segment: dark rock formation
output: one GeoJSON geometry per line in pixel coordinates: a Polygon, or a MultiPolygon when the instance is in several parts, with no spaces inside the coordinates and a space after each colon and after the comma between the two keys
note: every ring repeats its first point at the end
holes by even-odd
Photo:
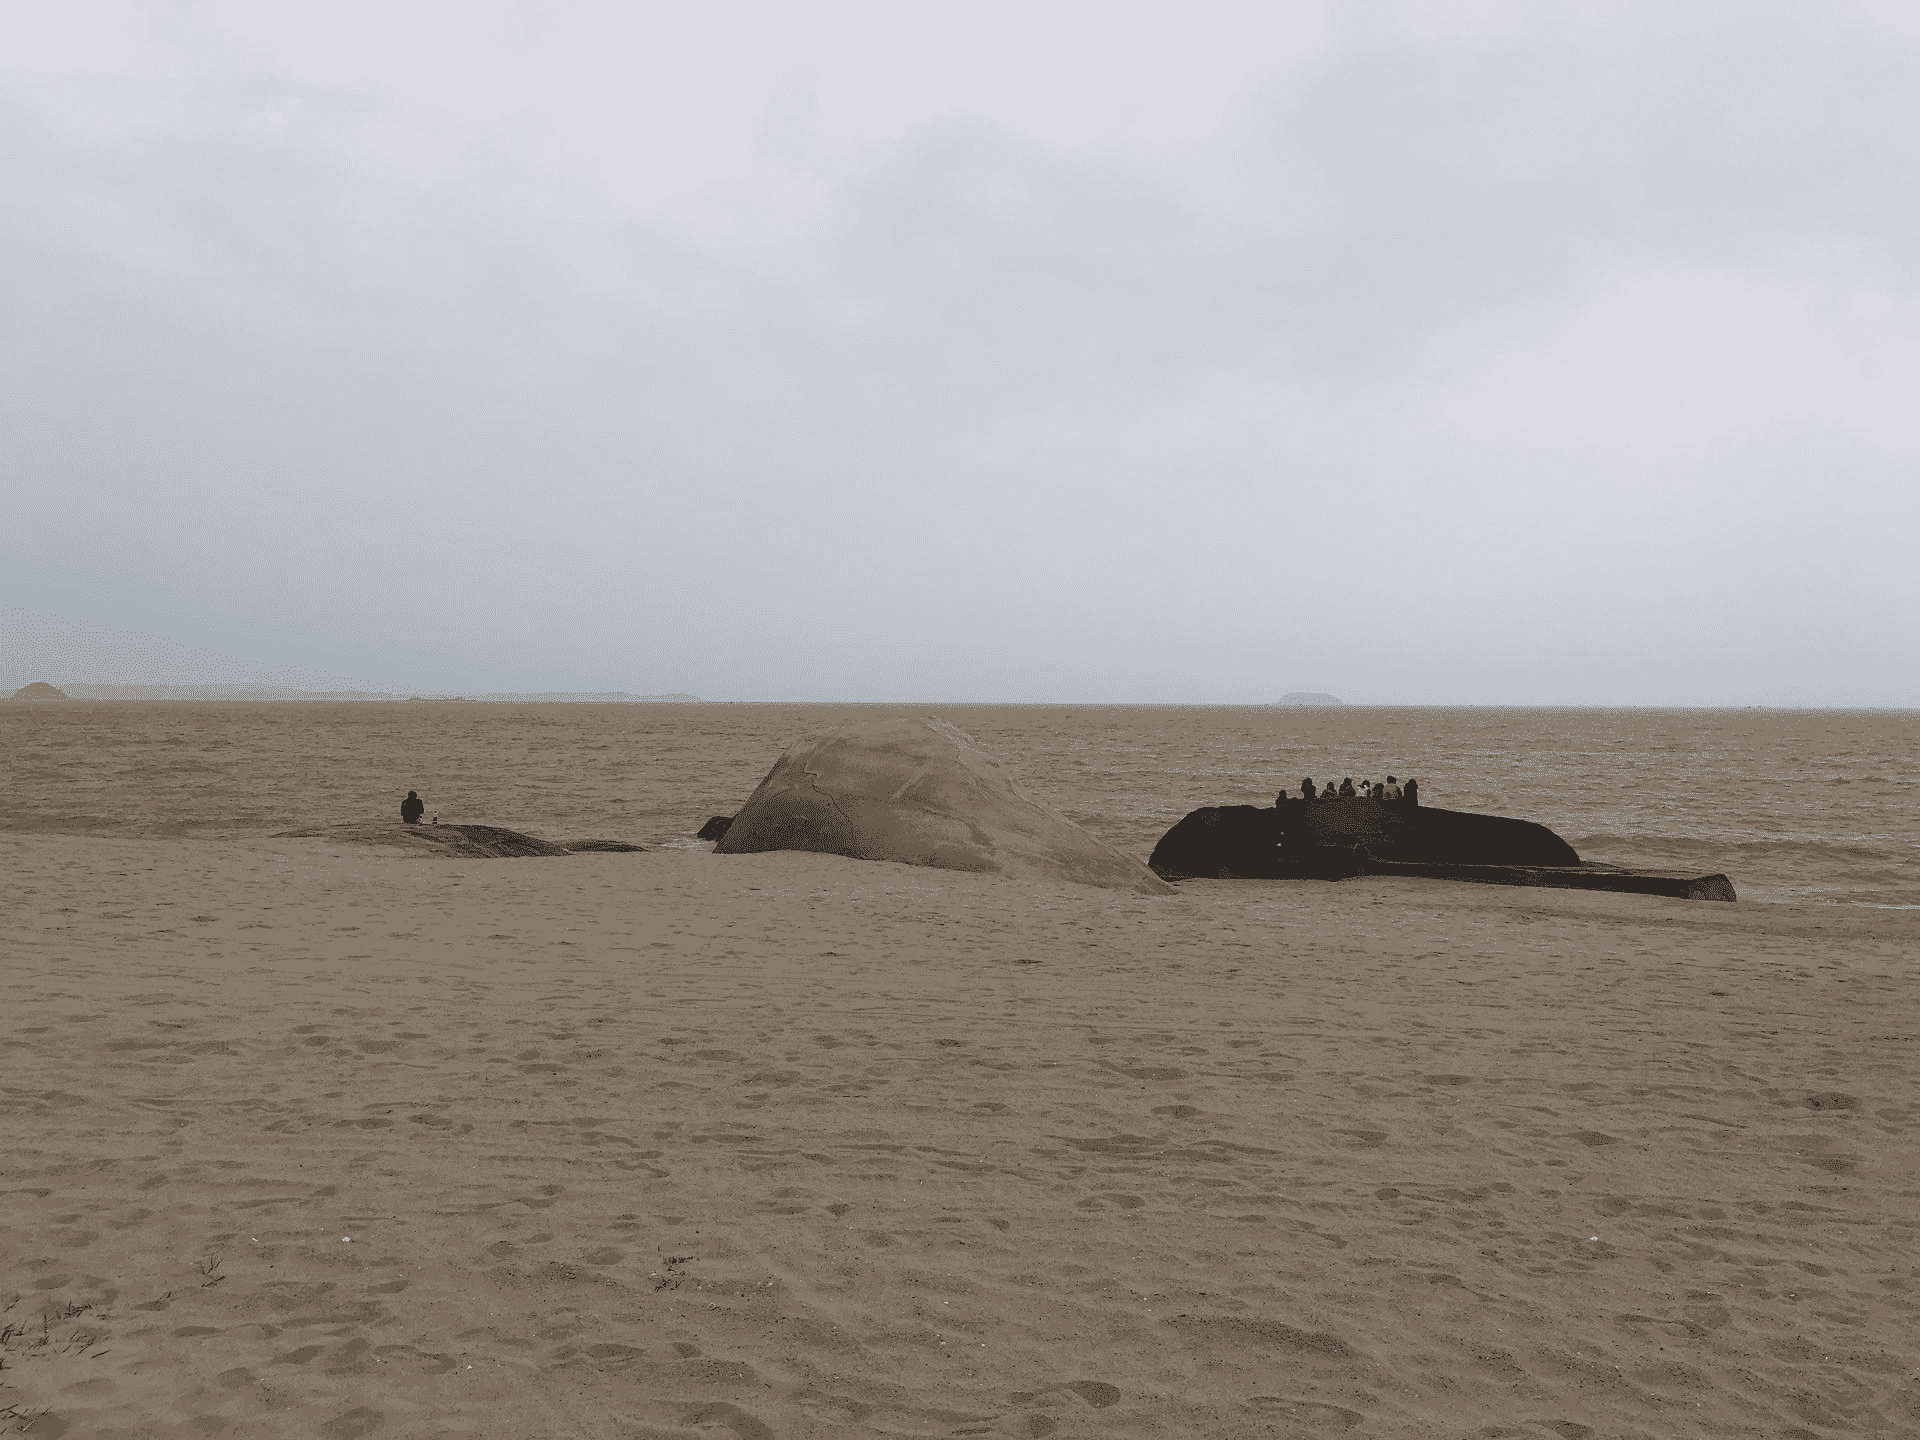
{"type": "Polygon", "coordinates": [[[1591,863],[1567,867],[1373,862],[1365,872],[1374,875],[1398,875],[1495,884],[1596,890],[1664,896],[1676,898],[1733,902],[1738,898],[1729,878],[1724,874],[1645,870],[1591,863]]]}
{"type": "Polygon", "coordinates": [[[32,682],[14,693],[11,698],[15,700],[67,700],[71,697],[47,682],[32,682]]]}
{"type": "Polygon", "coordinates": [[[715,850],[716,855],[799,850],[1031,879],[1063,881],[1156,894],[1170,893],[1168,886],[1145,867],[1023,794],[998,764],[954,726],[936,722],[889,720],[832,729],[792,745],[742,808],[715,850]]]}
{"type": "Polygon", "coordinates": [[[1205,807],[1186,816],[1162,837],[1148,863],[1163,878],[1271,879],[1296,878],[1338,879],[1362,875],[1402,875],[1491,883],[1618,891],[1697,899],[1734,900],[1734,890],[1727,877],[1584,864],[1570,845],[1544,825],[1510,818],[1356,799],[1329,801],[1293,801],[1274,809],[1249,806],[1205,807]]]}
{"type": "Polygon", "coordinates": [[[1207,807],[1188,815],[1163,836],[1148,863],[1162,877],[1258,878],[1333,877],[1365,873],[1373,862],[1556,866],[1579,865],[1579,855],[1549,828],[1526,821],[1425,807],[1411,807],[1360,798],[1330,801],[1292,801],[1276,809],[1247,806],[1207,807]]]}
{"type": "Polygon", "coordinates": [[[1560,866],[1581,864],[1579,856],[1567,842],[1543,825],[1518,819],[1355,798],[1326,802],[1289,804],[1278,812],[1283,834],[1292,846],[1360,848],[1373,860],[1406,863],[1560,866]]]}
{"type": "Polygon", "coordinates": [[[712,840],[717,841],[725,837],[733,822],[733,816],[713,816],[698,830],[696,838],[703,840],[712,840]]]}
{"type": "Polygon", "coordinates": [[[418,857],[433,856],[461,858],[504,858],[565,856],[569,849],[507,828],[479,825],[410,825],[399,822],[349,822],[340,824],[311,826],[277,833],[271,838],[317,838],[344,844],[398,846],[418,857]]]}
{"type": "Polygon", "coordinates": [[[1241,805],[1202,808],[1189,814],[1164,835],[1147,861],[1151,870],[1169,880],[1189,877],[1257,879],[1284,878],[1295,872],[1281,861],[1283,840],[1277,812],[1271,808],[1241,805]]]}
{"type": "Polygon", "coordinates": [[[561,847],[570,853],[595,852],[628,853],[645,853],[645,847],[633,843],[615,840],[601,839],[586,839],[566,842],[561,847]]]}

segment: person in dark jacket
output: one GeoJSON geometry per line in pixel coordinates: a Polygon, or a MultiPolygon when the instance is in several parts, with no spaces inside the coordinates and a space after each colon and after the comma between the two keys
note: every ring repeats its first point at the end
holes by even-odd
{"type": "Polygon", "coordinates": [[[1357,794],[1351,777],[1346,777],[1340,787],[1339,794],[1341,799],[1354,799],[1357,794]]]}
{"type": "Polygon", "coordinates": [[[1318,797],[1315,783],[1310,777],[1303,779],[1301,789],[1303,798],[1308,801],[1313,801],[1318,797]]]}
{"type": "Polygon", "coordinates": [[[410,790],[401,805],[401,816],[404,824],[417,824],[425,809],[424,802],[417,796],[417,792],[410,790]]]}
{"type": "Polygon", "coordinates": [[[1418,780],[1410,778],[1402,788],[1403,802],[1409,806],[1418,806],[1418,780]]]}

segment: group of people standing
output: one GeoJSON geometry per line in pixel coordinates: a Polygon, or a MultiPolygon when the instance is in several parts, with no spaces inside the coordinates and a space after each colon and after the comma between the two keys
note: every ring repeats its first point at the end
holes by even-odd
{"type": "MultiPolygon", "coordinates": [[[[1418,780],[1409,778],[1403,785],[1393,775],[1388,775],[1384,784],[1364,780],[1357,788],[1351,776],[1346,778],[1337,786],[1330,782],[1323,788],[1317,788],[1312,778],[1302,779],[1301,798],[1306,801],[1346,799],[1370,799],[1381,803],[1418,804],[1418,780]]],[[[1290,802],[1288,794],[1283,788],[1278,795],[1275,806],[1283,806],[1290,802]]]]}

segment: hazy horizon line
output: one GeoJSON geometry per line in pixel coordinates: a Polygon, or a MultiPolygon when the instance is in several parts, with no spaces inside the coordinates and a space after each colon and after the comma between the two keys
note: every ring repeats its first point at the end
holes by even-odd
{"type": "MultiPolygon", "coordinates": [[[[1272,701],[1103,699],[973,699],[945,698],[857,699],[706,697],[678,694],[645,695],[634,692],[577,691],[477,692],[473,695],[353,690],[321,691],[269,686],[129,686],[69,682],[66,688],[130,691],[282,691],[277,695],[153,694],[69,695],[70,702],[89,704],[374,704],[767,705],[820,708],[956,707],[960,708],[1219,709],[1306,711],[1385,710],[1535,710],[1602,711],[1611,710],[1818,713],[1907,713],[1920,711],[1917,703],[1802,703],[1687,700],[1610,701],[1444,700],[1373,700],[1320,704],[1272,701]]],[[[0,688],[24,689],[0,678],[0,688]]],[[[56,703],[22,698],[20,704],[56,703]]]]}

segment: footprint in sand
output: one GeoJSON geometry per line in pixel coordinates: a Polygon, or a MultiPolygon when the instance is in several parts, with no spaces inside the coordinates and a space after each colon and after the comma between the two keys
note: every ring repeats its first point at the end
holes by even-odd
{"type": "Polygon", "coordinates": [[[1261,1395],[1251,1397],[1251,1403],[1265,1414],[1287,1417],[1291,1421],[1322,1431],[1341,1431],[1357,1427],[1364,1418],[1360,1413],[1337,1405],[1272,1396],[1261,1395]]]}
{"type": "Polygon", "coordinates": [[[384,1422],[384,1415],[377,1410],[364,1406],[358,1406],[326,1422],[319,1427],[319,1433],[323,1440],[358,1440],[379,1428],[384,1422]]]}
{"type": "MultiPolygon", "coordinates": [[[[1009,1396],[1009,1404],[1020,1407],[1061,1403],[1048,1398],[1064,1392],[1071,1392],[1091,1407],[1104,1409],[1118,1403],[1122,1393],[1116,1385],[1095,1380],[1080,1380],[1056,1385],[1041,1391],[1015,1393],[1009,1396]]],[[[1045,1435],[1058,1425],[1050,1416],[1032,1416],[1027,1418],[1024,1433],[1030,1435],[1045,1435]],[[1044,1422],[1037,1427],[1035,1422],[1044,1422]]]]}
{"type": "Polygon", "coordinates": [[[618,1343],[603,1343],[588,1347],[585,1353],[591,1358],[605,1362],[622,1363],[637,1359],[645,1354],[644,1349],[618,1343]]]}
{"type": "Polygon", "coordinates": [[[1829,1091],[1808,1096],[1804,1102],[1806,1107],[1817,1111],[1832,1112],[1842,1112],[1855,1110],[1859,1103],[1857,1097],[1840,1092],[1829,1091]]]}
{"type": "Polygon", "coordinates": [[[739,1407],[725,1402],[707,1402],[695,1407],[682,1417],[680,1424],[685,1427],[706,1426],[723,1426],[731,1429],[740,1440],[773,1440],[773,1432],[766,1424],[739,1407]]]}

